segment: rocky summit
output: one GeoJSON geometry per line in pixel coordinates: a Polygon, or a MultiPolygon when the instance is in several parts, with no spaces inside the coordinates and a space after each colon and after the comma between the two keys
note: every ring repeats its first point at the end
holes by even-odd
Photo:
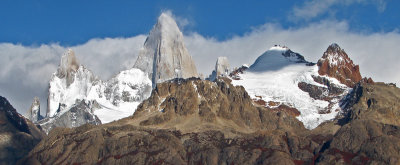
{"type": "Polygon", "coordinates": [[[156,25],[154,26],[146,40],[142,49],[134,66],[134,68],[139,68],[144,72],[148,74],[153,83],[153,87],[155,87],[155,84],[168,80],[176,78],[183,78],[198,77],[197,69],[194,62],[188,52],[183,41],[183,34],[179,29],[175,21],[170,14],[166,13],[162,13],[159,17],[156,25]]]}
{"type": "Polygon", "coordinates": [[[331,44],[324,53],[321,59],[319,59],[317,64],[319,67],[318,73],[321,75],[326,75],[337,79],[342,83],[350,87],[352,87],[363,78],[360,76],[359,66],[354,64],[352,60],[350,59],[345,51],[336,44],[331,44]]]}
{"type": "Polygon", "coordinates": [[[27,118],[33,122],[35,123],[36,122],[43,119],[43,117],[40,112],[40,102],[38,97],[35,97],[31,106],[29,110],[28,111],[27,118]]]}
{"type": "Polygon", "coordinates": [[[218,57],[215,65],[215,69],[213,70],[211,75],[207,78],[208,80],[213,81],[219,76],[226,77],[230,74],[231,70],[228,59],[227,57],[218,57]]]}

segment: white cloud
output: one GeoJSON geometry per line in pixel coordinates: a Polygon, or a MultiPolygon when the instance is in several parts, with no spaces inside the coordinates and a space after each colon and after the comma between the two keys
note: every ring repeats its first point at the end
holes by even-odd
{"type": "Polygon", "coordinates": [[[91,70],[97,75],[104,80],[111,78],[115,74],[122,70],[130,68],[133,66],[139,51],[141,48],[146,38],[146,35],[137,35],[139,36],[128,38],[113,38],[97,39],[93,39],[82,45],[79,45],[72,48],[75,52],[79,61],[86,67],[91,70]]]}
{"type": "Polygon", "coordinates": [[[330,14],[332,17],[337,12],[337,8],[333,6],[338,6],[338,8],[342,7],[343,6],[349,6],[353,4],[362,4],[364,5],[371,4],[376,6],[378,11],[381,12],[385,11],[386,5],[386,1],[384,0],[309,0],[305,2],[300,6],[294,6],[292,13],[289,15],[289,19],[292,20],[296,21],[303,20],[310,20],[324,14],[330,14]]]}
{"type": "MultiPolygon", "coordinates": [[[[185,36],[185,43],[194,60],[200,72],[207,76],[213,70],[217,56],[227,56],[230,61],[232,67],[239,66],[245,63],[250,64],[267,49],[275,44],[287,45],[294,51],[301,53],[309,61],[316,62],[331,43],[335,42],[345,49],[354,62],[359,65],[363,76],[371,77],[375,80],[380,81],[400,83],[400,75],[398,74],[400,57],[397,51],[396,43],[400,43],[400,34],[396,32],[365,34],[350,32],[348,23],[335,21],[324,21],[299,28],[284,29],[278,24],[266,24],[254,29],[250,32],[224,41],[218,41],[212,38],[207,38],[196,33],[192,33],[185,36]]],[[[32,47],[3,43],[0,47],[0,94],[9,99],[19,112],[24,113],[29,107],[34,96],[40,96],[43,112],[46,108],[47,84],[51,75],[56,69],[59,63],[60,57],[66,48],[56,44],[44,45],[37,47],[32,47]]],[[[117,38],[93,39],[84,44],[73,47],[80,62],[103,79],[107,79],[121,70],[132,67],[138,53],[145,40],[144,34],[129,38],[117,38]]]]}
{"type": "Polygon", "coordinates": [[[161,12],[164,13],[172,17],[176,22],[178,26],[181,30],[182,31],[184,31],[186,27],[194,26],[195,22],[192,20],[188,21],[190,20],[186,17],[184,17],[178,16],[173,14],[172,10],[165,10],[161,12]]]}

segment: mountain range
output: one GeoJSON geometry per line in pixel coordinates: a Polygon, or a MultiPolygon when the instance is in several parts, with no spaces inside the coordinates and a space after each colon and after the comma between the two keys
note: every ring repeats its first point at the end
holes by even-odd
{"type": "Polygon", "coordinates": [[[217,57],[214,71],[205,79],[199,76],[195,64],[185,46],[182,33],[174,20],[169,14],[162,13],[149,34],[135,63],[130,69],[122,71],[107,81],[102,81],[87,68],[79,63],[73,50],[69,49],[62,55],[58,69],[54,73],[49,83],[46,114],[42,116],[38,98],[34,98],[27,116],[29,120],[17,113],[5,98],[0,97],[1,137],[0,152],[4,153],[0,159],[1,162],[24,164],[396,164],[400,163],[400,107],[397,103],[400,99],[400,89],[393,84],[375,82],[370,78],[362,78],[358,65],[354,64],[349,55],[336,43],[330,44],[317,62],[307,61],[305,56],[293,51],[286,46],[274,45],[258,57],[253,64],[230,68],[229,59],[225,57],[217,57]],[[29,145],[16,145],[20,142],[29,143],[29,145]]]}

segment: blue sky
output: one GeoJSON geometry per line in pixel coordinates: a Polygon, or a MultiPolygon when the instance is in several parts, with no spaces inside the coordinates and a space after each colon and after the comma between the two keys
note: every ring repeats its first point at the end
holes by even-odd
{"type": "Polygon", "coordinates": [[[122,1],[88,0],[84,1],[74,0],[67,1],[39,0],[22,1],[18,0],[1,0],[0,5],[0,42],[19,43],[25,45],[36,45],[52,43],[59,43],[65,46],[70,46],[82,44],[93,38],[116,37],[129,37],[141,34],[147,34],[155,22],[158,15],[165,10],[171,10],[176,16],[185,20],[184,33],[196,32],[204,36],[212,37],[219,40],[225,40],[237,35],[242,35],[250,31],[255,27],[265,24],[266,22],[278,24],[284,28],[296,28],[308,25],[313,22],[329,19],[338,20],[345,20],[351,25],[350,30],[361,33],[384,32],[394,31],[400,28],[400,15],[399,10],[400,2],[393,0],[386,1],[382,0],[339,0],[335,2],[331,0],[311,1],[295,1],[291,0],[261,1],[254,0],[246,1],[215,1],[211,0],[195,1],[180,1],[176,0],[166,1],[122,1]],[[306,7],[314,5],[323,10],[315,16],[297,16],[294,12],[298,7],[311,12],[316,9],[306,7]],[[317,2],[323,5],[318,6],[317,2]]]}
{"type": "Polygon", "coordinates": [[[184,34],[185,44],[196,64],[197,70],[206,76],[212,72],[217,56],[227,56],[232,68],[245,64],[252,64],[256,58],[270,47],[276,44],[285,45],[304,56],[308,61],[316,62],[331,43],[337,43],[346,50],[352,60],[360,66],[362,76],[371,77],[376,81],[393,82],[400,84],[399,64],[400,58],[397,48],[400,41],[400,0],[293,0],[259,1],[254,0],[242,1],[213,1],[209,0],[195,1],[180,1],[176,0],[164,1],[139,1],[71,0],[67,1],[43,0],[0,0],[0,95],[6,97],[23,114],[29,108],[34,96],[39,96],[43,112],[46,108],[47,90],[50,77],[57,69],[61,56],[66,49],[71,48],[75,51],[79,62],[105,81],[122,70],[131,68],[148,34],[161,12],[171,12],[184,34]]]}

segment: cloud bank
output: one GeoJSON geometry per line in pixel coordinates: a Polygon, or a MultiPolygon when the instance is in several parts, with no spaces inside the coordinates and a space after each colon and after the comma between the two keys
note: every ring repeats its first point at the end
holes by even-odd
{"type": "MultiPolygon", "coordinates": [[[[337,43],[346,51],[356,64],[360,65],[361,74],[379,81],[400,83],[400,74],[398,74],[400,57],[396,48],[396,43],[400,43],[400,36],[399,32],[373,33],[364,34],[350,31],[349,24],[344,21],[334,21],[330,20],[311,24],[305,27],[284,29],[278,24],[267,23],[241,36],[236,36],[224,41],[219,41],[213,38],[205,37],[197,33],[185,33],[185,43],[197,66],[198,70],[206,76],[210,75],[218,56],[227,56],[230,61],[232,67],[239,66],[245,63],[252,64],[256,58],[274,44],[286,45],[294,51],[303,54],[308,61],[316,62],[331,43],[337,43]]],[[[42,112],[46,110],[47,84],[52,74],[56,71],[61,55],[68,48],[55,44],[50,44],[33,47],[4,43],[0,43],[0,94],[9,99],[19,112],[24,114],[29,107],[34,96],[40,96],[42,112]]],[[[81,63],[91,70],[102,79],[105,80],[122,70],[129,68],[133,65],[145,40],[145,34],[128,38],[115,38],[93,39],[84,44],[72,47],[81,63]]]]}
{"type": "Polygon", "coordinates": [[[333,16],[337,12],[334,7],[337,6],[349,6],[354,4],[358,4],[365,5],[371,4],[376,6],[379,12],[383,12],[386,8],[386,1],[384,0],[309,0],[299,6],[295,6],[289,18],[295,21],[304,20],[309,20],[324,14],[329,14],[333,16]]]}

